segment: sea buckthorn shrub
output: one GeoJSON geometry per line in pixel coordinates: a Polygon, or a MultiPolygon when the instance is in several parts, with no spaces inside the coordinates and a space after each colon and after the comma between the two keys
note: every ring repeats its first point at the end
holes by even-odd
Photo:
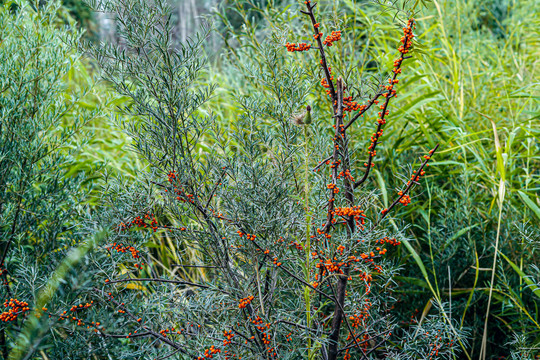
{"type": "MultiPolygon", "coordinates": [[[[420,47],[400,77],[400,96],[392,100],[392,120],[385,125],[383,142],[377,146],[378,158],[366,187],[380,192],[379,201],[385,206],[392,200],[390,194],[403,180],[396,174],[416,159],[423,146],[439,143],[443,151],[438,153],[422,190],[410,195],[412,203],[401,211],[400,222],[390,223],[396,229],[404,224],[412,224],[407,230],[411,240],[398,248],[396,257],[402,269],[395,279],[398,285],[393,313],[402,322],[420,322],[424,313],[432,314],[431,300],[448,302],[459,327],[473,329],[464,358],[478,358],[484,346],[484,358],[510,357],[512,352],[531,358],[538,352],[538,328],[539,283],[537,274],[540,216],[538,192],[539,159],[533,155],[539,152],[538,100],[533,95],[538,87],[535,75],[538,67],[536,39],[539,33],[532,11],[533,1],[508,2],[504,4],[505,16],[499,16],[498,11],[489,12],[490,21],[499,25],[491,32],[478,24],[485,15],[485,2],[450,0],[418,4],[418,26],[421,31],[420,47]],[[498,251],[494,248],[500,223],[498,251]],[[499,199],[500,190],[505,188],[503,200],[499,199]],[[520,341],[514,341],[513,333],[518,333],[520,341]],[[501,147],[495,146],[497,134],[501,147]],[[493,290],[489,308],[490,286],[493,290]],[[505,27],[504,36],[497,32],[505,27]],[[487,335],[483,346],[484,331],[487,335]]],[[[346,82],[368,76],[385,81],[384,76],[392,64],[395,35],[399,30],[391,24],[392,11],[383,12],[375,2],[317,1],[325,25],[332,24],[323,37],[338,29],[347,34],[345,41],[336,42],[326,56],[333,70],[342,75],[346,82]]],[[[240,44],[228,47],[227,57],[232,64],[244,53],[250,57],[258,57],[257,43],[272,27],[297,32],[306,25],[295,10],[282,11],[261,7],[257,8],[263,21],[249,23],[251,15],[239,5],[234,10],[246,18],[246,27],[239,29],[227,25],[226,44],[240,44]]],[[[235,98],[258,91],[257,83],[243,83],[237,79],[237,71],[224,68],[221,86],[236,89],[235,98]]],[[[363,140],[373,134],[373,128],[366,125],[369,117],[349,128],[349,143],[352,148],[364,148],[363,140]]],[[[305,56],[297,56],[310,76],[319,77],[319,68],[310,66],[305,56]]],[[[316,109],[325,101],[325,92],[315,92],[311,106],[316,109]]],[[[305,38],[292,38],[289,34],[284,42],[308,43],[305,38]]],[[[225,112],[223,122],[235,126],[225,112]]],[[[224,92],[219,92],[220,101],[224,101],[224,92]]]]}
{"type": "MultiPolygon", "coordinates": [[[[86,44],[108,84],[131,101],[117,110],[130,120],[121,124],[133,140],[133,149],[147,166],[132,180],[104,175],[99,206],[80,221],[63,218],[64,230],[34,250],[37,236],[27,230],[5,232],[6,272],[3,343],[5,358],[98,359],[354,359],[358,358],[429,359],[458,357],[467,340],[442,302],[433,305],[440,310],[416,323],[397,323],[392,311],[398,289],[394,280],[399,270],[391,256],[407,239],[404,230],[392,231],[385,225],[398,210],[412,201],[411,196],[429,173],[429,165],[438,148],[426,149],[403,175],[403,181],[387,206],[381,206],[377,193],[362,186],[370,176],[391,110],[392,99],[399,93],[398,76],[414,52],[414,18],[398,13],[403,38],[396,40],[395,59],[382,83],[373,84],[371,97],[354,90],[365,81],[345,78],[331,66],[327,57],[347,35],[339,29],[327,29],[313,2],[301,2],[297,10],[310,29],[288,38],[279,29],[260,42],[256,56],[241,56],[237,63],[242,81],[257,85],[259,91],[238,98],[235,131],[224,131],[209,108],[215,86],[208,83],[203,45],[210,28],[178,47],[173,46],[171,8],[163,1],[119,0],[89,2],[98,10],[117,13],[120,45],[86,44]],[[190,243],[198,258],[176,251],[177,264],[164,273],[151,255],[159,234],[172,243],[190,243]],[[365,114],[372,114],[373,133],[360,150],[350,147],[349,127],[365,114]],[[195,281],[190,278],[190,269],[202,269],[204,277],[195,281]],[[312,108],[309,103],[318,96],[325,99],[312,108]],[[313,63],[309,69],[298,60],[302,57],[313,63]]],[[[83,199],[69,202],[56,198],[49,201],[63,210],[46,212],[57,216],[77,210],[83,199]]],[[[61,107],[41,99],[42,111],[55,111],[61,107]]],[[[67,62],[56,62],[33,73],[43,74],[67,62]]],[[[49,221],[33,225],[40,229],[57,224],[49,221]]],[[[58,43],[48,48],[51,52],[64,48],[58,43]]],[[[38,12],[29,19],[41,19],[44,13],[38,12]]],[[[42,77],[24,83],[30,87],[42,77]]]]}
{"type": "Polygon", "coordinates": [[[414,18],[402,18],[402,38],[396,40],[396,58],[384,83],[376,83],[369,98],[354,90],[357,85],[332,71],[325,54],[346,37],[339,29],[326,30],[313,2],[307,1],[297,9],[308,25],[309,32],[297,34],[303,40],[287,39],[278,30],[260,42],[257,56],[239,58],[237,65],[243,81],[258,84],[259,92],[237,98],[238,114],[233,132],[222,129],[208,108],[214,88],[205,78],[204,40],[209,29],[177,48],[172,43],[171,9],[162,1],[123,0],[91,3],[98,10],[116,13],[122,26],[119,32],[122,45],[87,44],[105,78],[118,93],[131,97],[131,104],[118,110],[132,119],[123,126],[133,140],[133,148],[148,165],[135,182],[107,178],[101,207],[91,219],[91,227],[109,229],[105,242],[90,257],[96,256],[100,269],[94,273],[95,286],[87,296],[95,302],[76,306],[81,315],[72,317],[72,321],[84,328],[96,354],[108,351],[105,344],[114,344],[118,357],[161,358],[285,359],[416,358],[451,358],[467,343],[445,311],[425,318],[421,323],[402,326],[392,316],[397,268],[389,255],[403,242],[405,232],[386,229],[386,220],[400,208],[411,203],[410,194],[429,172],[429,163],[438,146],[426,151],[412,167],[387,208],[378,205],[377,194],[362,188],[371,171],[390,111],[391,101],[397,94],[400,74],[414,50],[414,18]],[[178,251],[176,267],[168,273],[157,273],[151,258],[151,236],[164,232],[171,241],[188,242],[197,250],[198,262],[178,251]],[[361,152],[349,147],[348,128],[366,113],[375,113],[374,132],[361,152]],[[314,79],[297,59],[305,55],[321,73],[314,79]],[[204,268],[205,278],[194,283],[188,278],[189,268],[204,268]],[[309,104],[318,90],[324,93],[326,103],[312,109],[309,104]]]}

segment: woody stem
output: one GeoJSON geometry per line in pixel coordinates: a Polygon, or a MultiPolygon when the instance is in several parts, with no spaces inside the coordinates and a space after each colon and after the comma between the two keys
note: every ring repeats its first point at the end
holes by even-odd
{"type": "MultiPolygon", "coordinates": [[[[316,5],[316,3],[310,5],[310,2],[306,2],[306,6],[308,11],[300,11],[309,16],[313,27],[314,35],[315,39],[317,42],[320,55],[321,59],[321,63],[329,89],[333,105],[337,99],[337,95],[332,81],[330,71],[327,63],[324,49],[322,41],[319,35],[319,30],[317,26],[316,27],[317,22],[313,13],[313,9],[316,5]]],[[[334,105],[334,113],[336,110],[336,106],[334,105]]]]}

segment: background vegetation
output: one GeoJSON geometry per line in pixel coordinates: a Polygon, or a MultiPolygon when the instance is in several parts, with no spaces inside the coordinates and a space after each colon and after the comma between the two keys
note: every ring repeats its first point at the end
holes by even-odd
{"type": "MultiPolygon", "coordinates": [[[[393,257],[402,269],[398,280],[396,313],[401,323],[420,324],[434,311],[432,304],[449,303],[448,313],[471,335],[465,352],[456,358],[477,358],[486,350],[488,358],[534,359],[540,352],[540,271],[538,267],[540,240],[540,121],[539,73],[540,5],[537,1],[490,0],[486,1],[448,0],[416,3],[419,52],[400,81],[401,92],[385,134],[373,175],[365,190],[380,189],[380,208],[386,207],[403,179],[395,178],[419,155],[440,142],[438,155],[424,181],[423,193],[416,193],[412,203],[398,213],[392,223],[396,230],[405,227],[411,239],[393,257]]],[[[221,128],[228,132],[237,130],[240,108],[234,99],[261,91],[265,86],[240,74],[249,70],[249,59],[262,58],[264,39],[276,32],[290,39],[298,36],[304,29],[293,1],[246,1],[205,2],[197,11],[214,17],[214,25],[218,30],[205,50],[211,62],[202,83],[215,83],[217,87],[206,111],[216,114],[221,128]]],[[[115,93],[107,83],[95,83],[99,72],[91,60],[72,58],[63,78],[66,84],[59,96],[67,97],[87,89],[76,105],[94,114],[84,121],[84,135],[74,135],[64,148],[70,156],[70,165],[61,166],[65,178],[89,173],[78,191],[90,193],[82,202],[97,206],[99,185],[103,183],[103,174],[120,174],[128,182],[147,164],[129,151],[130,139],[116,126],[122,119],[116,109],[128,100],[115,93]]],[[[342,30],[344,40],[336,44],[331,61],[333,68],[347,80],[370,74],[376,78],[391,69],[400,29],[393,25],[392,12],[381,4],[345,0],[319,1],[323,18],[332,19],[331,27],[342,30]]],[[[186,270],[173,266],[184,256],[196,256],[189,243],[173,240],[165,233],[146,239],[153,271],[180,280],[196,281],[209,275],[204,270],[186,270]]],[[[59,243],[30,233],[19,244],[57,254],[56,265],[61,264],[76,236],[71,234],[59,243]]],[[[99,24],[81,3],[65,2],[73,17],[95,38],[99,32],[99,24]]],[[[367,125],[374,117],[354,125],[355,139],[368,139],[374,129],[367,125]]],[[[285,58],[293,56],[313,75],[317,71],[304,57],[283,52],[277,56],[285,58]]],[[[316,115],[325,107],[322,96],[309,99],[316,115]]],[[[43,26],[53,34],[66,23],[52,21],[43,26]]],[[[80,114],[69,112],[62,117],[63,122],[73,125],[80,114]]],[[[14,53],[8,42],[1,42],[2,57],[14,53]]],[[[314,126],[326,129],[328,119],[316,118],[314,126]]],[[[207,149],[215,140],[203,137],[198,145],[207,149]]],[[[4,35],[11,24],[5,14],[2,20],[4,35]]],[[[367,144],[359,142],[351,145],[362,150],[367,144]]],[[[69,19],[66,11],[58,9],[64,19],[69,19]]],[[[14,96],[3,91],[2,100],[14,96]]],[[[187,38],[185,31],[178,39],[187,38]]]]}
{"type": "MultiPolygon", "coordinates": [[[[486,321],[489,353],[508,357],[512,342],[528,349],[539,342],[538,294],[539,178],[540,173],[538,73],[538,4],[532,2],[502,1],[435,1],[418,7],[419,41],[421,53],[403,79],[405,90],[397,100],[399,111],[392,116],[392,123],[385,131],[387,139],[380,150],[385,156],[376,165],[371,187],[381,189],[383,206],[387,206],[394,188],[399,186],[401,179],[394,177],[420,152],[441,142],[441,150],[428,178],[428,186],[401,215],[395,229],[409,223],[409,232],[413,239],[399,256],[405,272],[400,279],[400,301],[403,321],[420,320],[428,314],[434,299],[451,301],[453,314],[460,319],[460,325],[472,331],[469,355],[473,358],[479,355],[486,321]],[[496,276],[491,284],[492,269],[496,276]]],[[[390,67],[391,56],[398,30],[393,30],[387,19],[393,14],[381,11],[381,6],[349,1],[329,1],[322,6],[348,40],[337,44],[339,57],[330,60],[346,79],[368,72],[376,76],[390,67]],[[382,69],[372,68],[378,61],[387,66],[382,69]]],[[[262,51],[259,39],[272,28],[298,27],[296,14],[253,4],[235,7],[247,26],[239,30],[225,20],[229,31],[224,37],[229,45],[227,56],[232,63],[243,64],[245,58],[256,56],[262,51]],[[254,22],[252,12],[256,12],[262,20],[254,22]]],[[[258,90],[234,76],[234,71],[221,62],[215,74],[222,84],[233,84],[224,88],[247,94],[258,90]]],[[[366,121],[355,128],[359,139],[365,139],[372,131],[366,121]]],[[[223,113],[224,123],[232,124],[233,111],[223,113]]],[[[538,353],[538,348],[522,355],[526,358],[538,353]]],[[[225,104],[230,91],[223,91],[225,104]]],[[[225,12],[220,19],[228,19],[225,12]]]]}

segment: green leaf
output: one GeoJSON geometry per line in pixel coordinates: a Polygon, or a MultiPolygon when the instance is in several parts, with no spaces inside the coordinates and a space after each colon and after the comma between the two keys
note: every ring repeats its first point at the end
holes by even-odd
{"type": "Polygon", "coordinates": [[[416,251],[409,242],[405,239],[401,239],[400,241],[404,244],[407,249],[414,259],[423,275],[429,288],[432,292],[435,296],[436,294],[429,280],[429,277],[426,269],[420,257],[416,251]]]}
{"type": "Polygon", "coordinates": [[[525,193],[519,190],[517,192],[518,194],[526,205],[533,211],[536,216],[540,219],[540,207],[534,203],[534,201],[529,198],[525,193]]]}
{"type": "Polygon", "coordinates": [[[540,288],[531,280],[530,276],[527,275],[514,263],[505,255],[501,252],[499,250],[499,253],[510,265],[523,280],[533,292],[536,296],[540,298],[540,288]]]}

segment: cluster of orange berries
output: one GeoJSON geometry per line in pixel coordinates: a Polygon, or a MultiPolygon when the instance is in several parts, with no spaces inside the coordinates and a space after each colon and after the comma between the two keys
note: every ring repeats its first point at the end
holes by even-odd
{"type": "Polygon", "coordinates": [[[401,244],[401,242],[396,240],[395,238],[390,239],[389,237],[385,237],[383,238],[375,241],[375,243],[378,243],[383,244],[387,243],[391,245],[396,246],[401,244]]]}
{"type": "Polygon", "coordinates": [[[19,301],[18,299],[12,298],[4,302],[4,307],[11,309],[5,311],[0,314],[0,321],[7,322],[11,322],[17,319],[21,315],[27,313],[30,309],[27,302],[23,301],[19,301]]]}
{"type": "MultiPolygon", "coordinates": [[[[213,209],[208,209],[212,212],[213,216],[219,219],[225,220],[223,219],[225,219],[223,213],[219,212],[217,212],[213,209]]],[[[183,228],[184,230],[186,229],[184,228],[183,228]]]]}
{"type": "Polygon", "coordinates": [[[109,249],[108,247],[109,251],[111,249],[116,251],[120,253],[125,253],[130,252],[133,259],[137,259],[140,258],[139,251],[135,247],[131,246],[124,246],[123,244],[119,243],[114,243],[109,249]]]}
{"type": "Polygon", "coordinates": [[[292,340],[291,338],[292,334],[292,332],[290,332],[284,337],[286,337],[286,341],[288,342],[292,340]]]}
{"type": "Polygon", "coordinates": [[[171,184],[176,178],[176,172],[172,171],[170,172],[169,172],[167,176],[168,176],[168,180],[171,184]]]}
{"type": "MultiPolygon", "coordinates": [[[[173,327],[169,329],[167,328],[168,329],[163,329],[158,332],[164,337],[167,337],[167,334],[171,332],[175,332],[175,327],[173,327]]],[[[180,334],[181,332],[182,331],[177,331],[177,334],[180,334]]]]}
{"type": "Polygon", "coordinates": [[[329,184],[327,184],[327,188],[333,190],[334,195],[335,194],[339,193],[339,189],[335,184],[331,183],[329,184]]]}
{"type": "MultiPolygon", "coordinates": [[[[341,160],[340,159],[336,160],[337,161],[331,163],[330,168],[332,169],[337,167],[341,164],[341,160]]],[[[330,164],[330,161],[327,161],[326,164],[330,164]]],[[[332,139],[335,140],[335,138],[332,139]]]]}
{"type": "Polygon", "coordinates": [[[373,251],[368,254],[364,253],[361,253],[360,255],[361,259],[365,260],[367,262],[373,262],[373,258],[376,256],[374,252],[373,251]]]}
{"type": "Polygon", "coordinates": [[[200,360],[204,360],[204,358],[213,358],[213,354],[214,355],[218,353],[221,353],[221,349],[215,348],[215,347],[213,344],[212,346],[204,351],[204,356],[202,357],[200,356],[196,359],[200,360]]]}
{"type": "MultiPolygon", "coordinates": [[[[330,95],[331,91],[329,90],[330,86],[328,83],[326,78],[322,78],[321,80],[321,84],[326,90],[327,88],[326,93],[328,95],[330,95]]],[[[330,75],[332,72],[332,71],[331,67],[328,67],[328,71],[330,75]]],[[[332,74],[330,77],[330,81],[331,81],[335,78],[334,77],[332,74]]],[[[321,58],[321,60],[320,63],[323,68],[323,62],[321,58]]]]}
{"type": "Polygon", "coordinates": [[[241,309],[245,308],[245,307],[253,301],[254,297],[255,296],[250,296],[243,298],[239,300],[238,308],[241,309]]]}
{"type": "MultiPolygon", "coordinates": [[[[173,191],[177,196],[176,195],[176,200],[183,202],[187,202],[194,203],[194,195],[192,194],[184,194],[183,190],[179,189],[175,184],[173,191]]],[[[172,184],[177,178],[176,173],[174,172],[169,172],[168,177],[168,182],[172,184]]],[[[168,192],[167,188],[163,191],[168,192]]]]}
{"type": "MultiPolygon", "coordinates": [[[[332,33],[326,37],[326,38],[323,42],[324,45],[329,46],[329,47],[333,45],[333,42],[339,41],[341,38],[341,31],[332,31],[332,33]]],[[[321,35],[322,37],[322,33],[318,33],[321,35]]]]}
{"type": "MultiPolygon", "coordinates": [[[[361,105],[354,101],[352,101],[353,97],[349,96],[350,97],[345,97],[343,100],[344,109],[342,110],[350,112],[362,109],[365,109],[366,105],[361,105]]],[[[337,106],[337,101],[334,101],[334,106],[337,106]]],[[[333,127],[335,128],[335,124],[333,127]]]]}
{"type": "MultiPolygon", "coordinates": [[[[443,339],[440,335],[440,330],[437,330],[437,332],[434,332],[434,339],[433,343],[430,343],[431,350],[429,354],[429,360],[436,359],[440,350],[445,344],[443,340],[443,339]]],[[[446,344],[450,347],[453,345],[454,341],[452,340],[446,344]]],[[[430,337],[430,336],[429,332],[425,332],[424,335],[426,337],[430,337]]]]}
{"type": "MultiPolygon", "coordinates": [[[[386,92],[381,95],[386,98],[390,96],[395,96],[396,92],[394,89],[394,85],[400,81],[395,77],[401,73],[401,66],[403,59],[403,55],[408,52],[412,45],[412,39],[414,36],[412,32],[414,25],[414,19],[410,19],[407,27],[403,29],[404,35],[401,40],[402,44],[398,49],[402,55],[394,61],[394,69],[393,67],[394,77],[388,80],[389,85],[385,85],[386,92]]],[[[380,105],[381,112],[378,113],[379,116],[377,120],[378,124],[378,131],[371,136],[371,143],[368,149],[369,157],[375,157],[376,153],[375,148],[379,139],[383,135],[382,126],[386,124],[387,121],[385,117],[389,112],[386,108],[388,102],[388,98],[385,104],[380,105]]],[[[368,166],[368,162],[363,165],[368,166]]],[[[383,210],[383,214],[387,211],[383,210]]]]}
{"type": "MultiPolygon", "coordinates": [[[[266,332],[270,327],[272,325],[269,323],[263,324],[263,320],[258,315],[257,318],[253,319],[249,319],[261,333],[261,337],[263,342],[265,345],[269,345],[271,342],[271,335],[266,332]]],[[[276,354],[274,347],[266,349],[271,356],[277,356],[277,352],[276,354]]],[[[252,335],[252,339],[254,338],[252,335]]]]}
{"type": "Polygon", "coordinates": [[[224,331],[223,335],[227,339],[223,340],[223,346],[225,346],[229,345],[232,341],[232,339],[235,335],[232,331],[224,331]]]}
{"type": "MultiPolygon", "coordinates": [[[[378,123],[382,125],[386,124],[385,116],[389,114],[389,111],[387,110],[383,112],[378,112],[378,117],[379,115],[378,122],[378,123]]],[[[385,105],[380,105],[380,109],[384,111],[385,105]]]]}
{"type": "Polygon", "coordinates": [[[244,236],[245,235],[247,239],[252,241],[256,239],[256,235],[251,234],[247,233],[243,233],[242,231],[238,230],[237,232],[240,237],[244,236]]]}
{"type": "Polygon", "coordinates": [[[382,248],[382,250],[380,247],[376,247],[375,250],[378,251],[379,255],[383,255],[386,254],[387,250],[386,248],[382,248]]]}
{"type": "Polygon", "coordinates": [[[399,79],[395,78],[397,79],[388,79],[388,81],[389,85],[386,85],[384,88],[390,92],[383,94],[383,97],[387,97],[391,95],[395,95],[397,91],[393,90],[393,85],[398,83],[399,81],[399,79]]]}
{"type": "Polygon", "coordinates": [[[402,196],[403,192],[401,191],[398,193],[401,197],[402,195],[401,199],[398,201],[405,206],[406,206],[411,203],[411,199],[409,195],[406,195],[402,196]]]}
{"type": "Polygon", "coordinates": [[[285,46],[289,52],[302,51],[306,51],[310,49],[312,45],[304,43],[299,43],[298,45],[295,43],[291,43],[287,42],[285,46]]]}
{"type": "Polygon", "coordinates": [[[414,37],[413,31],[416,27],[414,23],[416,21],[412,18],[408,20],[407,26],[403,28],[404,35],[400,40],[403,45],[398,48],[399,51],[403,54],[409,53],[408,52],[412,45],[412,40],[414,37]]]}
{"type": "Polygon", "coordinates": [[[352,322],[351,325],[352,327],[357,328],[363,324],[364,314],[357,314],[349,316],[349,320],[352,322]]]}
{"type": "Polygon", "coordinates": [[[364,210],[360,210],[358,206],[353,206],[352,208],[344,207],[340,207],[336,208],[333,214],[334,216],[350,217],[354,218],[356,225],[360,230],[364,230],[365,220],[367,216],[363,211],[364,210]]]}
{"type": "MultiPolygon", "coordinates": [[[[322,267],[322,273],[323,275],[327,273],[336,273],[343,274],[343,270],[341,270],[341,267],[347,263],[343,262],[335,262],[330,259],[325,259],[327,260],[319,260],[319,263],[316,264],[316,268],[321,269],[322,267]]],[[[315,275],[317,281],[318,279],[318,275],[319,274],[315,275]]],[[[335,257],[334,260],[338,260],[335,257]]]]}
{"type": "MultiPolygon", "coordinates": [[[[93,305],[93,301],[90,302],[90,303],[75,305],[73,305],[70,309],[70,311],[74,312],[77,311],[89,308],[90,307],[93,305]]],[[[46,311],[45,309],[44,311],[46,311]]]]}
{"type": "Polygon", "coordinates": [[[274,244],[284,243],[285,241],[285,239],[281,236],[276,240],[275,239],[274,244]]]}
{"type": "MultiPolygon", "coordinates": [[[[317,228],[317,232],[319,235],[323,235],[328,239],[332,238],[331,237],[331,234],[327,233],[326,233],[322,230],[319,228],[317,228]]],[[[333,201],[335,200],[331,198],[329,201],[333,201]]]]}
{"type": "MultiPolygon", "coordinates": [[[[352,322],[351,326],[356,329],[361,328],[365,328],[365,323],[367,319],[370,315],[369,316],[369,311],[372,305],[369,299],[364,306],[364,307],[360,312],[360,314],[356,314],[349,316],[349,320],[352,322]]],[[[366,351],[367,349],[370,337],[364,330],[364,334],[361,338],[362,340],[361,342],[363,350],[366,351]]],[[[346,341],[349,342],[357,342],[351,339],[355,338],[359,339],[361,337],[353,332],[348,334],[346,341]]],[[[347,349],[344,356],[344,360],[350,360],[351,356],[349,352],[350,349],[347,349]]]]}
{"type": "Polygon", "coordinates": [[[358,276],[359,276],[361,280],[365,281],[368,285],[370,285],[372,280],[372,275],[366,272],[360,272],[358,276]]]}
{"type": "Polygon", "coordinates": [[[343,110],[346,111],[350,112],[360,110],[360,111],[364,110],[367,106],[365,105],[361,105],[357,102],[356,101],[352,101],[352,96],[350,96],[344,98],[344,105],[345,105],[343,110]]]}
{"type": "Polygon", "coordinates": [[[351,174],[349,169],[346,169],[345,172],[341,171],[338,175],[338,179],[342,178],[342,177],[347,179],[351,181],[352,182],[354,182],[354,179],[351,174]]]}
{"type": "MultiPolygon", "coordinates": [[[[89,324],[87,327],[89,329],[90,327],[94,327],[94,332],[96,332],[97,333],[99,328],[101,325],[101,323],[100,322],[96,322],[92,321],[90,326],[89,324]]],[[[102,329],[103,330],[104,330],[103,326],[102,329]]]]}
{"type": "MultiPolygon", "coordinates": [[[[411,175],[411,181],[416,181],[416,182],[420,180],[420,176],[421,176],[425,175],[425,171],[423,169],[418,175],[416,170],[414,170],[413,173],[413,175],[411,175]]],[[[410,183],[410,181],[408,181],[407,185],[411,184],[410,183]]],[[[429,160],[429,156],[427,159],[429,160]]],[[[428,164],[425,165],[428,166],[428,164]]]]}
{"type": "MultiPolygon", "coordinates": [[[[326,78],[322,78],[324,79],[321,79],[321,85],[325,88],[327,89],[326,92],[327,95],[330,95],[331,91],[329,90],[330,86],[327,82],[326,78]]],[[[333,80],[333,76],[332,77],[331,75],[330,80],[333,80]]]]}
{"type": "MultiPolygon", "coordinates": [[[[393,71],[395,75],[400,74],[401,72],[401,65],[404,59],[404,55],[409,52],[409,51],[412,46],[412,39],[414,38],[413,31],[415,27],[414,23],[414,19],[410,18],[408,22],[407,27],[403,28],[404,35],[400,40],[402,44],[397,50],[402,54],[398,59],[394,60],[394,66],[393,71]]],[[[394,75],[394,79],[389,79],[389,85],[385,86],[385,88],[389,92],[382,95],[385,97],[396,94],[395,90],[393,90],[393,85],[399,82],[394,75]]]]}
{"type": "MultiPolygon", "coordinates": [[[[87,323],[81,319],[71,315],[67,315],[67,311],[63,311],[59,317],[59,321],[65,320],[69,320],[75,322],[77,326],[87,325],[87,329],[94,328],[94,332],[98,332],[99,326],[102,324],[98,322],[96,324],[95,322],[87,323]]],[[[75,312],[81,310],[87,309],[93,305],[93,300],[90,303],[75,305],[70,308],[70,312],[75,312]]],[[[42,309],[45,313],[48,309],[44,307],[42,309]]],[[[48,316],[51,317],[51,315],[48,316]]]]}
{"type": "Polygon", "coordinates": [[[303,250],[303,245],[299,243],[296,241],[292,242],[288,245],[292,245],[295,246],[297,250],[303,250]]]}
{"type": "MultiPolygon", "coordinates": [[[[267,345],[271,343],[271,335],[264,332],[263,332],[261,336],[264,344],[267,345]]],[[[271,352],[270,349],[269,352],[271,352]]]]}
{"type": "Polygon", "coordinates": [[[336,216],[347,217],[353,217],[358,225],[360,226],[365,224],[365,218],[366,216],[363,210],[360,209],[359,206],[355,206],[351,207],[336,207],[334,211],[333,210],[332,215],[336,216]]]}
{"type": "Polygon", "coordinates": [[[278,262],[278,258],[276,257],[274,257],[273,260],[274,265],[278,266],[278,267],[282,265],[282,263],[280,262],[278,262]]]}
{"type": "Polygon", "coordinates": [[[138,216],[130,222],[126,224],[122,222],[118,225],[119,230],[122,231],[130,229],[130,228],[135,226],[136,227],[147,228],[149,225],[155,233],[156,232],[158,228],[158,223],[154,215],[155,214],[153,214],[148,213],[143,216],[145,217],[138,216]],[[147,221],[151,221],[148,224],[147,221]]]}
{"type": "MultiPolygon", "coordinates": [[[[132,246],[125,246],[120,243],[115,243],[110,247],[106,249],[110,250],[114,250],[120,253],[125,253],[130,252],[133,259],[139,259],[140,257],[139,252],[141,252],[134,247],[132,246]]],[[[143,262],[140,264],[135,264],[134,266],[139,269],[142,269],[142,266],[146,264],[143,262]]],[[[108,278],[105,282],[109,282],[108,278]]]]}

